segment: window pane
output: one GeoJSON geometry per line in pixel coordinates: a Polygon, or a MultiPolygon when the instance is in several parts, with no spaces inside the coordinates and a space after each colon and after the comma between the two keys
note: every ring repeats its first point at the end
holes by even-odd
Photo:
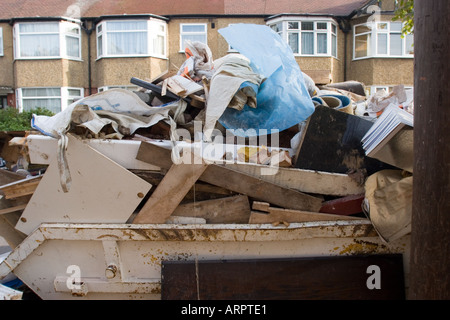
{"type": "Polygon", "coordinates": [[[147,37],[147,32],[115,32],[109,33],[108,31],[107,51],[108,55],[133,54],[146,54],[148,46],[147,37]]]}
{"type": "Polygon", "coordinates": [[[277,33],[282,31],[282,23],[276,23],[278,24],[274,24],[270,25],[270,28],[276,32],[277,32],[277,33]]]}
{"type": "Polygon", "coordinates": [[[153,49],[155,54],[160,55],[164,55],[165,53],[165,37],[163,36],[157,35],[153,40],[153,49]]]}
{"type": "Polygon", "coordinates": [[[378,23],[377,25],[377,29],[380,30],[387,30],[388,24],[386,23],[378,23]]]}
{"type": "Polygon", "coordinates": [[[327,34],[323,33],[318,33],[317,36],[317,53],[320,54],[326,54],[327,52],[327,34]]]}
{"type": "Polygon", "coordinates": [[[55,56],[60,56],[59,39],[59,35],[57,34],[45,35],[36,34],[32,35],[20,35],[20,57],[32,57],[55,56]]]}
{"type": "Polygon", "coordinates": [[[306,32],[302,32],[301,37],[301,47],[302,45],[301,53],[304,54],[314,54],[314,33],[306,32]]]}
{"type": "Polygon", "coordinates": [[[182,32],[205,32],[206,30],[205,25],[182,25],[182,32]]]}
{"type": "Polygon", "coordinates": [[[355,36],[355,58],[359,58],[369,56],[370,54],[370,41],[371,37],[370,34],[365,34],[367,35],[355,36]]]}
{"type": "Polygon", "coordinates": [[[204,35],[183,35],[182,38],[182,47],[183,49],[187,47],[186,46],[185,42],[186,40],[190,40],[191,42],[198,41],[206,44],[206,35],[202,34],[204,35]]]}
{"type": "Polygon", "coordinates": [[[98,38],[98,56],[102,56],[103,55],[102,40],[102,36],[101,34],[98,38]]]}
{"type": "Polygon", "coordinates": [[[57,113],[61,111],[61,99],[24,99],[23,102],[23,110],[26,111],[30,111],[30,110],[38,108],[38,107],[47,109],[53,112],[53,113],[57,113]]]}
{"type": "Polygon", "coordinates": [[[24,88],[23,90],[22,88],[22,93],[23,97],[39,97],[58,96],[58,98],[61,94],[60,88],[24,88]]]}
{"type": "Polygon", "coordinates": [[[377,54],[388,54],[387,39],[387,34],[382,33],[377,35],[378,38],[377,43],[377,54]]]}
{"type": "Polygon", "coordinates": [[[36,23],[34,24],[20,24],[19,27],[20,33],[34,33],[38,32],[41,33],[58,33],[59,31],[59,27],[58,23],[36,23]]]}
{"type": "Polygon", "coordinates": [[[81,90],[79,89],[68,89],[68,94],[69,96],[73,96],[77,97],[81,96],[81,90]]]}
{"type": "Polygon", "coordinates": [[[293,33],[293,32],[288,34],[288,43],[291,48],[294,54],[295,53],[299,53],[299,34],[297,33],[293,33]]]}
{"type": "Polygon", "coordinates": [[[337,37],[336,35],[332,35],[332,56],[337,57],[337,37]]]}
{"type": "Polygon", "coordinates": [[[80,43],[79,42],[79,38],[69,37],[71,36],[66,36],[66,52],[67,56],[72,57],[79,57],[80,53],[79,52],[79,47],[80,43]]]}
{"type": "Polygon", "coordinates": [[[390,55],[401,55],[402,53],[402,43],[401,34],[391,34],[390,37],[390,55]]]}
{"type": "Polygon", "coordinates": [[[367,32],[371,32],[371,28],[369,26],[365,25],[360,25],[355,27],[355,34],[359,34],[367,32]]]}
{"type": "Polygon", "coordinates": [[[335,35],[337,33],[337,29],[336,25],[332,24],[332,31],[335,35]]]}
{"type": "Polygon", "coordinates": [[[288,29],[299,29],[299,23],[297,22],[288,22],[288,29]]]}
{"type": "Polygon", "coordinates": [[[391,32],[401,32],[402,27],[402,23],[400,22],[391,22],[390,26],[391,32]]]}
{"type": "Polygon", "coordinates": [[[405,54],[414,54],[414,48],[413,44],[414,38],[412,34],[409,34],[405,36],[405,54]]]}
{"type": "Polygon", "coordinates": [[[323,30],[327,30],[328,24],[325,22],[318,22],[317,25],[317,29],[323,30]]]}
{"type": "Polygon", "coordinates": [[[119,21],[107,22],[107,31],[122,31],[133,30],[131,31],[138,30],[147,30],[147,22],[148,21],[145,20],[141,21],[119,21]]]}
{"type": "Polygon", "coordinates": [[[314,30],[314,23],[312,22],[302,22],[301,24],[302,30],[314,30]]]}

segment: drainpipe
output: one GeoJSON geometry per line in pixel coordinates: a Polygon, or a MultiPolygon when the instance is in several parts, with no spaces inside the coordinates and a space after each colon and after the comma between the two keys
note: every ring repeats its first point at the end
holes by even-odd
{"type": "Polygon", "coordinates": [[[92,74],[91,67],[92,69],[91,62],[91,35],[95,28],[95,24],[93,22],[91,28],[87,28],[87,21],[84,21],[81,25],[82,28],[86,33],[88,37],[88,79],[89,95],[92,95],[92,74]]]}
{"type": "Polygon", "coordinates": [[[350,23],[348,18],[339,18],[338,21],[339,28],[343,31],[344,35],[344,81],[347,81],[347,55],[348,51],[347,49],[348,39],[348,35],[351,29],[350,23]]]}

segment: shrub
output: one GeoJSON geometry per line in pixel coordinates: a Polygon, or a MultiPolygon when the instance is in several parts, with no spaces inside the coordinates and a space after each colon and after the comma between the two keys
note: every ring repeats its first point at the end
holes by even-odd
{"type": "Polygon", "coordinates": [[[17,109],[9,107],[3,108],[5,109],[0,109],[0,131],[22,131],[31,130],[31,120],[33,114],[50,116],[55,115],[47,109],[43,108],[38,108],[20,113],[17,109]]]}

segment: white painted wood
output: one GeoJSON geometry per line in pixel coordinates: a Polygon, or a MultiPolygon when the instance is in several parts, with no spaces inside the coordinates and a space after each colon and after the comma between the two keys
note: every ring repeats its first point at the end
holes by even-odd
{"type": "Polygon", "coordinates": [[[0,284],[0,300],[21,300],[22,298],[23,293],[21,291],[15,290],[6,286],[0,284]]]}
{"type": "Polygon", "coordinates": [[[16,226],[19,231],[29,234],[42,223],[46,222],[89,223],[125,223],[150,189],[153,186],[92,148],[82,141],[73,136],[69,136],[69,144],[66,152],[67,160],[72,180],[69,192],[65,193],[61,187],[58,166],[56,159],[52,161],[24,211],[16,226]]]}
{"type": "MultiPolygon", "coordinates": [[[[140,141],[129,140],[101,139],[86,139],[85,142],[90,146],[126,169],[159,170],[160,168],[136,159],[136,156],[140,145],[140,141]]],[[[57,143],[57,139],[48,136],[40,135],[29,135],[27,138],[28,151],[30,158],[30,162],[33,164],[41,164],[48,165],[56,157],[57,143]]]]}

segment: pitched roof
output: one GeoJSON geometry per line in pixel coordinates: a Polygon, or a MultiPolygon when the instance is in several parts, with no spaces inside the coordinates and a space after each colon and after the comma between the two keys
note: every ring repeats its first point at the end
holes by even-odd
{"type": "Polygon", "coordinates": [[[0,0],[0,19],[32,17],[59,17],[63,16],[76,18],[85,17],[96,17],[108,15],[139,14],[152,14],[165,16],[178,15],[272,15],[284,13],[301,14],[322,14],[340,16],[346,16],[366,4],[369,0],[210,0],[206,1],[190,0],[154,0],[150,1],[140,0],[0,0]]]}

